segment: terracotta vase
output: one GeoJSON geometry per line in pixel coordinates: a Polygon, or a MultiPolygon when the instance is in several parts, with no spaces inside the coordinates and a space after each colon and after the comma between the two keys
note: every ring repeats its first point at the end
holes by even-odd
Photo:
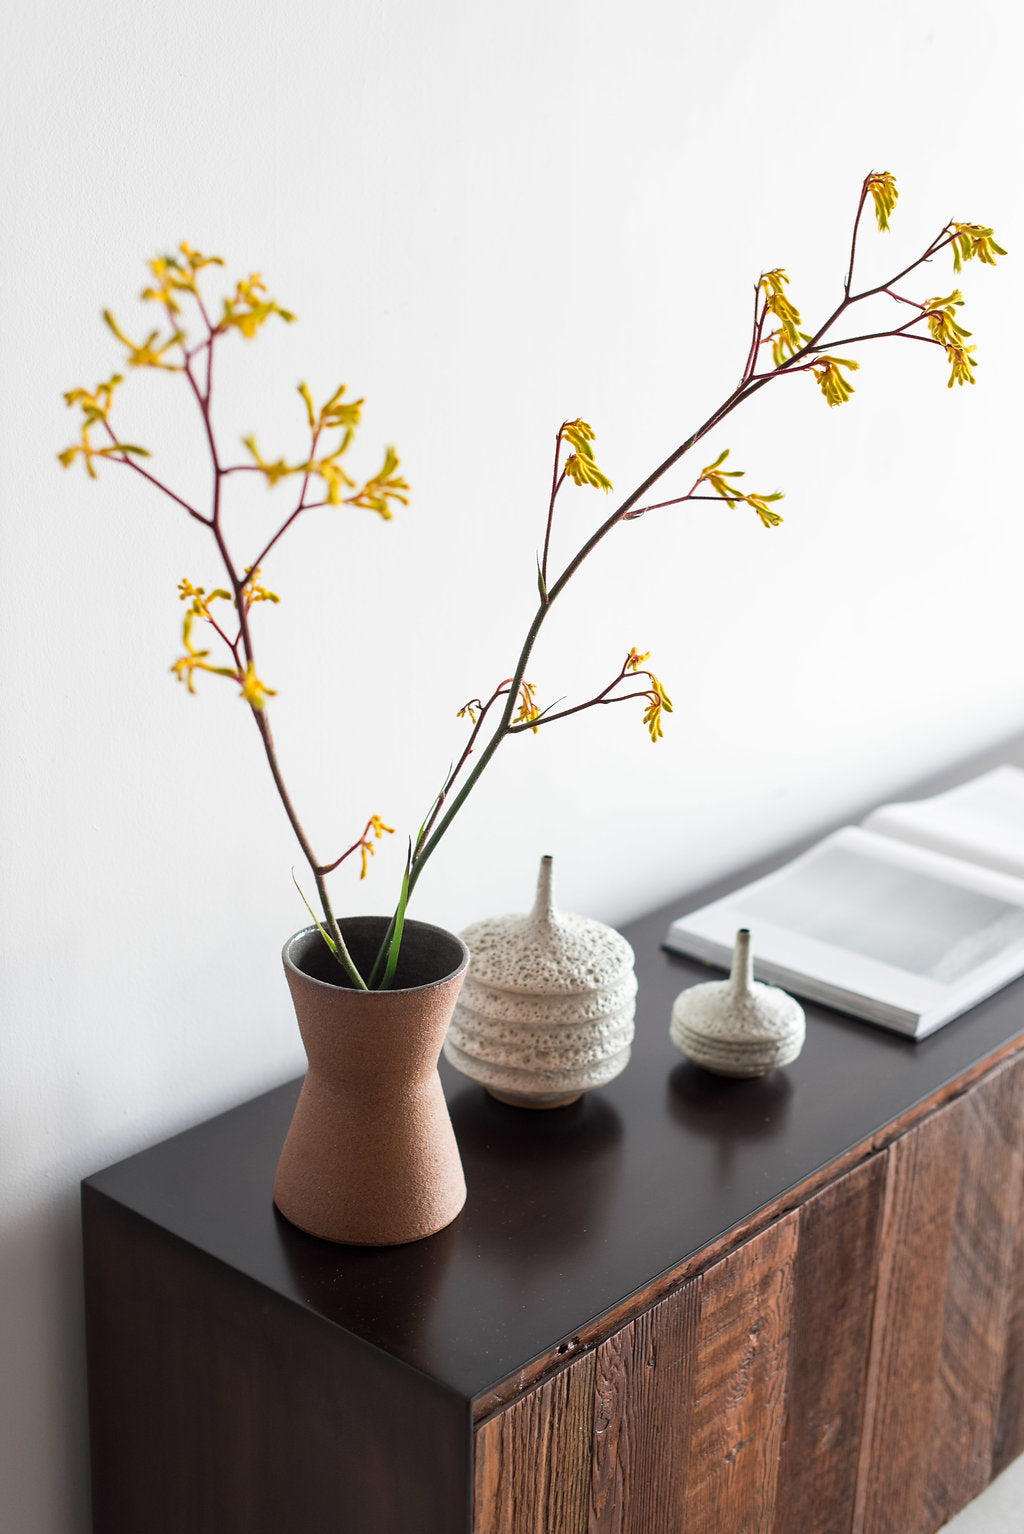
{"type": "MultiPolygon", "coordinates": [[[[446,1227],[462,1209],[466,1195],[464,1175],[437,1069],[441,1046],[469,961],[468,950],[458,937],[438,927],[407,920],[394,989],[363,992],[337,982],[338,968],[315,927],[296,934],[283,948],[283,961],[309,1066],[279,1162],[273,1198],[282,1215],[301,1229],[333,1242],[383,1247],[421,1239],[446,1227]]],[[[354,917],[340,923],[346,943],[361,973],[367,973],[388,924],[384,917],[354,917]]]]}

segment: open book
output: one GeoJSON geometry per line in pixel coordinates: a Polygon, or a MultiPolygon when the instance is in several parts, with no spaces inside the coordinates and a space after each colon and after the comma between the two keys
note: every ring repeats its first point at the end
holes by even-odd
{"type": "Polygon", "coordinates": [[[844,827],[775,872],[672,923],[665,942],[668,948],[728,969],[737,929],[750,928],[756,976],[805,997],[902,1033],[922,1038],[1024,972],[1024,770],[1005,765],[933,798],[881,807],[858,826],[844,827]]]}

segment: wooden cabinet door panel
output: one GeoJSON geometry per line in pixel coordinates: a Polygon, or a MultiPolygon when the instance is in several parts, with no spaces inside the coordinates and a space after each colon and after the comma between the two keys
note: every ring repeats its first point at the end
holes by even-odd
{"type": "Polygon", "coordinates": [[[816,1534],[849,1534],[853,1518],[865,1399],[885,1165],[884,1156],[876,1156],[826,1188],[800,1208],[787,1377],[786,1424],[781,1454],[775,1528],[778,1534],[812,1531],[816,1534]]]}
{"type": "Polygon", "coordinates": [[[1011,1061],[895,1142],[887,1152],[885,1209],[869,1373],[869,1398],[855,1528],[858,1534],[931,1534],[978,1493],[991,1479],[1006,1369],[1007,1323],[1021,1179],[1021,1096],[1024,1077],[1020,1061],[1011,1061]]]}
{"type": "Polygon", "coordinates": [[[779,1457],[783,1430],[793,1267],[796,1249],[797,1217],[790,1215],[726,1257],[703,1275],[694,1372],[694,1398],[684,1526],[685,1530],[729,1530],[731,1534],[769,1534],[773,1526],[779,1457]]]}
{"type": "Polygon", "coordinates": [[[653,1529],[682,1530],[684,1522],[693,1394],[693,1376],[699,1301],[699,1281],[691,1281],[603,1343],[596,1351],[594,1430],[591,1463],[589,1534],[649,1534],[653,1529]]]}
{"type": "Polygon", "coordinates": [[[785,1365],[797,1220],[788,1216],[676,1291],[544,1385],[535,1389],[477,1429],[474,1534],[673,1534],[770,1529],[785,1414],[785,1365]],[[560,1482],[561,1523],[555,1519],[553,1483],[560,1482]]]}
{"type": "Polygon", "coordinates": [[[590,1471],[594,1422],[595,1357],[590,1353],[476,1430],[473,1534],[588,1534],[590,1471]]]}

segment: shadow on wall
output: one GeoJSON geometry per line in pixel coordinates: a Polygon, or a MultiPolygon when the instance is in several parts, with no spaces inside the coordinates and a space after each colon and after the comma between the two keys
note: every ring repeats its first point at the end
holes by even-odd
{"type": "Polygon", "coordinates": [[[30,1534],[39,1527],[81,1534],[90,1528],[88,1450],[80,1215],[76,1188],[9,1220],[0,1230],[0,1481],[10,1534],[30,1534]]]}

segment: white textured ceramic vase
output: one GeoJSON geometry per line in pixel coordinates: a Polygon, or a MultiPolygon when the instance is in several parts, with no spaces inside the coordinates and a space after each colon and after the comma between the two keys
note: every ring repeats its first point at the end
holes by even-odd
{"type": "Polygon", "coordinates": [[[620,934],[598,921],[556,911],[553,902],[553,859],[542,858],[533,912],[479,921],[460,934],[470,951],[471,963],[444,1045],[445,1058],[461,1073],[485,1086],[492,1096],[515,1106],[549,1109],[575,1101],[583,1092],[614,1079],[628,1064],[633,1036],[637,986],[632,948],[620,934]]]}
{"type": "Polygon", "coordinates": [[[673,1042],[686,1057],[715,1074],[734,1077],[758,1077],[797,1058],[805,1040],[805,1016],[798,1002],[781,989],[754,981],[749,929],[741,929],[737,934],[730,978],[726,981],[702,983],[685,990],[676,998],[671,1015],[670,1032],[673,1042]]]}

